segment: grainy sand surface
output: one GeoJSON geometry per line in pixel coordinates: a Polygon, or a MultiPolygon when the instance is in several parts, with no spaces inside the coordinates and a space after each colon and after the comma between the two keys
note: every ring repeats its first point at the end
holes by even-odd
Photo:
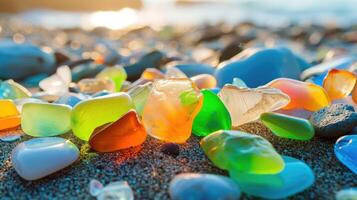
{"type": "MultiPolygon", "coordinates": [[[[89,194],[88,187],[89,181],[94,178],[106,184],[112,181],[126,180],[134,190],[135,199],[169,199],[168,188],[170,180],[177,174],[184,172],[193,172],[222,174],[226,175],[227,173],[213,166],[199,147],[199,138],[193,136],[186,144],[180,145],[180,155],[175,158],[162,153],[160,149],[162,143],[154,139],[150,138],[140,147],[113,153],[100,154],[90,150],[89,146],[78,140],[71,134],[61,136],[69,139],[77,145],[81,151],[80,159],[68,168],[40,180],[29,182],[20,178],[12,167],[10,158],[12,150],[20,141],[9,143],[0,141],[0,199],[93,199],[89,194]]],[[[322,199],[326,200],[333,199],[336,192],[341,189],[357,185],[357,176],[336,160],[333,150],[334,141],[316,138],[311,141],[303,142],[278,138],[271,134],[261,123],[250,123],[240,128],[251,133],[255,133],[263,136],[271,142],[280,154],[294,157],[305,161],[315,171],[316,181],[312,187],[290,198],[291,199],[322,199]]],[[[244,195],[242,199],[253,199],[255,198],[244,195]]],[[[21,141],[27,140],[31,137],[24,136],[21,141]]]]}

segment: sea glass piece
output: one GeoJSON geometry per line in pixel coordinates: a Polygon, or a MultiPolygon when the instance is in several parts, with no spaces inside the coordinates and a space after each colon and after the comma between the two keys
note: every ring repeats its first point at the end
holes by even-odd
{"type": "Polygon", "coordinates": [[[290,100],[289,96],[288,96],[279,90],[274,88],[263,87],[254,89],[238,87],[230,84],[226,84],[221,90],[218,94],[222,101],[225,105],[230,113],[233,127],[236,127],[249,122],[259,119],[260,115],[265,112],[275,111],[287,105],[290,100]]]}
{"type": "Polygon", "coordinates": [[[143,113],[143,122],[146,129],[151,136],[164,141],[178,143],[184,143],[191,135],[192,124],[195,117],[199,111],[202,105],[202,96],[200,92],[191,81],[190,79],[160,79],[162,80],[157,80],[153,83],[153,87],[145,105],[143,113]]]}
{"type": "Polygon", "coordinates": [[[232,170],[245,173],[262,174],[276,174],[283,170],[284,166],[284,162],[280,155],[276,152],[274,148],[267,140],[260,136],[239,131],[222,130],[212,133],[201,140],[200,145],[207,156],[213,163],[213,164],[222,169],[228,170],[232,170]]]}
{"type": "Polygon", "coordinates": [[[334,149],[336,157],[337,157],[340,162],[341,162],[352,171],[357,175],[357,135],[347,135],[342,137],[341,137],[336,141],[334,149]]]}
{"type": "Polygon", "coordinates": [[[9,128],[14,128],[20,125],[21,121],[21,117],[20,114],[17,109],[16,106],[12,100],[6,99],[0,99],[0,130],[11,129],[9,128]]]}
{"type": "Polygon", "coordinates": [[[90,182],[89,187],[89,191],[90,195],[94,197],[99,195],[104,187],[98,180],[94,179],[93,178],[90,182]]]}
{"type": "Polygon", "coordinates": [[[147,134],[136,113],[134,110],[131,110],[115,122],[109,124],[102,127],[97,128],[91,136],[89,142],[90,147],[99,152],[111,152],[119,150],[137,146],[145,142],[147,134]]]}
{"type": "Polygon", "coordinates": [[[263,113],[260,118],[264,125],[265,125],[276,135],[280,137],[285,138],[299,140],[310,140],[314,135],[314,128],[312,124],[308,120],[296,117],[289,116],[287,115],[269,112],[267,113],[263,113]]]}
{"type": "Polygon", "coordinates": [[[34,138],[18,144],[13,150],[11,156],[12,165],[17,173],[24,179],[30,181],[39,179],[49,175],[58,171],[70,165],[75,162],[78,158],[80,153],[78,147],[70,141],[62,138],[56,137],[46,137],[42,138],[34,138]]]}
{"type": "Polygon", "coordinates": [[[174,66],[169,66],[169,68],[168,66],[166,70],[165,77],[166,79],[171,78],[188,78],[185,73],[184,74],[181,70],[174,66]]]}
{"type": "Polygon", "coordinates": [[[203,94],[203,103],[202,107],[200,111],[197,115],[194,120],[192,129],[192,133],[198,136],[206,136],[213,132],[220,130],[227,130],[231,129],[231,120],[230,115],[227,109],[223,103],[218,96],[211,91],[205,89],[200,92],[203,94]]]}
{"type": "Polygon", "coordinates": [[[25,133],[34,137],[43,137],[54,136],[66,133],[71,129],[70,116],[71,118],[71,107],[66,105],[55,104],[45,103],[27,103],[23,105],[21,121],[21,127],[25,133]]]}
{"type": "Polygon", "coordinates": [[[41,103],[46,102],[40,99],[32,98],[22,98],[20,99],[15,99],[14,102],[15,103],[17,108],[20,113],[22,112],[22,108],[24,104],[33,102],[36,103],[41,103]]]}
{"type": "Polygon", "coordinates": [[[83,140],[88,141],[95,128],[96,128],[105,124],[113,122],[117,120],[131,109],[133,109],[134,105],[129,95],[121,92],[117,93],[108,95],[94,98],[82,101],[75,106],[72,111],[71,118],[72,132],[79,138],[83,140]]]}
{"type": "Polygon", "coordinates": [[[134,197],[132,189],[126,181],[118,181],[116,182],[112,182],[105,186],[97,196],[96,195],[97,200],[106,200],[110,199],[127,200],[134,200],[134,197]]]}
{"type": "Polygon", "coordinates": [[[146,103],[148,97],[152,88],[152,83],[147,83],[143,85],[139,85],[129,90],[128,93],[131,97],[136,109],[137,113],[141,116],[142,116],[143,110],[146,103]]]}
{"type": "Polygon", "coordinates": [[[62,66],[58,68],[57,69],[56,73],[40,81],[39,85],[41,89],[50,94],[58,95],[62,95],[68,92],[69,90],[69,84],[71,83],[72,79],[71,71],[69,67],[67,66],[62,66]]]}
{"type": "Polygon", "coordinates": [[[31,96],[32,95],[31,92],[26,89],[26,88],[12,80],[8,80],[6,81],[0,82],[0,99],[10,99],[15,100],[13,99],[27,98],[31,96]]]}
{"type": "Polygon", "coordinates": [[[115,90],[115,85],[113,81],[109,79],[88,78],[87,78],[86,79],[82,79],[82,80],[77,83],[79,84],[77,84],[80,91],[80,92],[84,93],[91,94],[101,91],[106,90],[112,92],[116,91],[115,90]]]}
{"type": "Polygon", "coordinates": [[[191,79],[199,89],[208,89],[215,88],[217,83],[217,82],[214,76],[209,74],[201,74],[199,75],[198,75],[191,77],[191,79]]]}
{"type": "Polygon", "coordinates": [[[283,156],[284,161],[285,165],[284,169],[279,173],[275,174],[256,174],[242,173],[237,171],[231,170],[229,171],[230,177],[234,179],[239,185],[242,191],[247,194],[266,199],[282,199],[290,196],[302,191],[311,186],[314,182],[315,178],[313,172],[309,166],[302,161],[288,156],[283,156]]]}
{"type": "Polygon", "coordinates": [[[336,200],[357,200],[357,188],[355,187],[351,188],[343,189],[337,192],[336,195],[336,200]]]}
{"type": "Polygon", "coordinates": [[[323,87],[326,91],[332,101],[337,99],[341,99],[346,97],[350,94],[354,87],[356,83],[357,78],[356,77],[353,73],[346,70],[337,69],[333,69],[328,72],[328,73],[324,79],[323,83],[323,87]]]}
{"type": "Polygon", "coordinates": [[[248,87],[242,79],[238,78],[233,78],[232,86],[233,85],[239,87],[248,87]]]}
{"type": "Polygon", "coordinates": [[[316,111],[330,104],[330,100],[328,95],[325,90],[321,87],[315,84],[307,82],[304,82],[296,80],[284,78],[280,78],[274,80],[267,84],[267,86],[279,89],[290,97],[290,103],[283,108],[288,110],[293,109],[305,109],[311,111],[316,111]]]}
{"type": "Polygon", "coordinates": [[[108,67],[103,70],[98,74],[97,74],[96,78],[103,79],[110,79],[114,82],[115,86],[115,91],[118,92],[121,90],[123,82],[126,80],[127,76],[126,72],[122,66],[118,65],[112,67],[108,67]]]}

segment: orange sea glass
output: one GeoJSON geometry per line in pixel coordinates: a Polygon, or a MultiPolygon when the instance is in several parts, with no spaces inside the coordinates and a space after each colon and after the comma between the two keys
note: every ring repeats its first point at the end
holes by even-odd
{"type": "Polygon", "coordinates": [[[136,112],[133,110],[131,110],[123,116],[118,120],[108,125],[105,125],[96,129],[92,135],[89,140],[89,145],[95,150],[99,152],[111,152],[132,147],[137,146],[145,142],[147,135],[146,131],[143,126],[140,122],[136,112]]]}
{"type": "Polygon", "coordinates": [[[267,86],[272,87],[279,89],[290,97],[291,100],[289,104],[282,109],[288,110],[293,109],[305,109],[311,111],[316,111],[330,104],[330,100],[328,95],[325,90],[321,87],[315,84],[308,82],[304,82],[296,80],[285,78],[280,78],[274,80],[267,84],[267,86]]]}
{"type": "Polygon", "coordinates": [[[353,73],[346,70],[335,69],[331,69],[328,73],[324,79],[323,84],[323,88],[325,89],[329,96],[332,101],[337,99],[341,99],[346,97],[350,94],[354,87],[356,83],[357,78],[356,77],[353,73]]]}
{"type": "Polygon", "coordinates": [[[160,140],[177,143],[184,143],[191,135],[192,124],[195,117],[200,110],[203,98],[200,92],[190,79],[184,78],[172,78],[168,79],[157,80],[153,83],[153,87],[145,105],[143,113],[143,122],[146,129],[150,135],[160,140]]]}
{"type": "Polygon", "coordinates": [[[3,130],[13,128],[19,126],[21,122],[21,116],[12,100],[2,99],[4,100],[0,100],[0,130],[3,130]]]}

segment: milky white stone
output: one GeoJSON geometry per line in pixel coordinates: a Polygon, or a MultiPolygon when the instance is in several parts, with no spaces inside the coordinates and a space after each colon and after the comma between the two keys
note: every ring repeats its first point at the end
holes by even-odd
{"type": "Polygon", "coordinates": [[[39,85],[41,89],[50,94],[57,95],[62,95],[68,92],[68,88],[71,81],[71,71],[69,67],[67,66],[62,66],[57,69],[56,73],[45,79],[40,82],[39,85]]]}
{"type": "Polygon", "coordinates": [[[287,105],[290,101],[289,96],[282,92],[278,89],[266,87],[254,88],[255,89],[239,87],[230,84],[226,84],[221,90],[218,95],[227,108],[231,116],[233,128],[238,126],[258,119],[262,113],[274,111],[279,109],[287,105]]]}
{"type": "Polygon", "coordinates": [[[103,187],[100,182],[96,180],[92,180],[90,184],[90,193],[94,196],[96,196],[97,200],[106,200],[110,199],[121,200],[134,200],[134,197],[133,192],[131,188],[126,181],[122,181],[114,182],[110,183],[103,188],[103,187]]]}
{"type": "Polygon", "coordinates": [[[36,138],[20,143],[13,149],[12,154],[12,164],[16,171],[23,179],[28,180],[34,180],[42,178],[48,175],[58,171],[68,166],[77,160],[79,156],[79,151],[77,147],[70,141],[62,138],[56,137],[45,137],[43,138],[36,138]]]}

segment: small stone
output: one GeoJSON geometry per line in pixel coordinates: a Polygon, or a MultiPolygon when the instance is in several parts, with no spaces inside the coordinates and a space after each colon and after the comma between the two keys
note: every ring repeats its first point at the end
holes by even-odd
{"type": "Polygon", "coordinates": [[[13,42],[1,41],[0,44],[0,79],[22,79],[27,77],[33,75],[40,73],[45,73],[50,74],[55,71],[55,58],[54,56],[43,51],[38,47],[31,44],[17,44],[13,42]]]}
{"type": "Polygon", "coordinates": [[[235,182],[228,178],[224,176],[209,174],[184,173],[176,176],[174,178],[170,183],[169,191],[170,197],[174,200],[185,200],[189,199],[196,200],[215,200],[219,199],[226,200],[230,200],[239,199],[241,195],[240,189],[235,182]]]}
{"type": "Polygon", "coordinates": [[[4,142],[13,142],[17,140],[21,139],[22,134],[11,134],[7,135],[0,135],[0,140],[4,142]]]}
{"type": "Polygon", "coordinates": [[[313,113],[310,119],[315,129],[317,135],[321,137],[328,138],[334,138],[345,135],[350,133],[357,124],[357,113],[354,112],[354,108],[352,106],[344,104],[334,104],[330,106],[325,107],[318,111],[313,113]]]}
{"type": "Polygon", "coordinates": [[[273,174],[278,173],[284,169],[284,163],[282,158],[275,150],[273,146],[266,140],[260,136],[239,131],[222,130],[212,133],[201,140],[200,144],[207,157],[212,161],[214,165],[222,169],[228,170],[232,170],[240,172],[258,174],[273,174]]]}
{"type": "Polygon", "coordinates": [[[140,121],[135,111],[131,110],[119,119],[116,121],[107,125],[103,125],[102,127],[98,127],[90,137],[89,142],[90,147],[99,152],[111,152],[136,146],[140,145],[145,142],[147,135],[146,131],[140,121]]]}
{"type": "Polygon", "coordinates": [[[80,102],[88,98],[84,95],[75,93],[68,93],[63,95],[53,103],[59,104],[63,104],[68,105],[72,107],[73,107],[80,102]]]}
{"type": "Polygon", "coordinates": [[[199,75],[198,75],[191,77],[191,79],[199,89],[206,89],[215,88],[217,83],[217,82],[214,76],[209,74],[201,74],[199,75]]]}
{"type": "Polygon", "coordinates": [[[161,152],[163,152],[165,154],[170,155],[174,157],[178,156],[180,153],[180,148],[178,144],[172,143],[166,143],[161,146],[161,152]]]}
{"type": "Polygon", "coordinates": [[[96,78],[103,79],[110,79],[114,82],[115,86],[115,91],[118,92],[121,90],[123,82],[126,80],[127,76],[126,72],[122,66],[118,65],[112,67],[108,67],[103,70],[98,74],[97,74],[96,78]]]}
{"type": "Polygon", "coordinates": [[[194,135],[201,136],[206,136],[213,132],[220,130],[227,130],[231,129],[231,118],[229,113],[227,109],[223,103],[217,95],[212,92],[208,90],[202,90],[201,92],[203,95],[203,104],[200,111],[195,118],[193,123],[192,132],[194,135]]]}
{"type": "Polygon", "coordinates": [[[206,64],[196,63],[181,63],[183,64],[179,64],[173,65],[176,67],[186,74],[189,77],[191,77],[202,74],[209,74],[213,75],[215,71],[215,68],[211,66],[206,64]]]}
{"type": "Polygon", "coordinates": [[[321,87],[315,84],[307,82],[304,82],[296,80],[284,78],[281,78],[274,80],[267,84],[267,86],[279,89],[290,97],[290,103],[282,109],[290,110],[293,109],[305,109],[311,111],[316,111],[324,107],[329,105],[331,103],[328,95],[325,90],[321,87]]]}
{"type": "Polygon", "coordinates": [[[244,81],[249,87],[257,87],[265,84],[277,78],[286,77],[294,79],[299,79],[300,73],[308,66],[307,62],[300,62],[296,55],[293,54],[289,49],[283,48],[273,48],[269,49],[264,49],[257,52],[249,56],[249,57],[238,60],[234,60],[226,62],[220,64],[215,72],[215,76],[217,80],[219,87],[223,87],[226,84],[232,83],[234,77],[238,77],[244,81]]]}
{"type": "Polygon", "coordinates": [[[107,79],[89,78],[85,78],[87,79],[83,79],[77,83],[80,92],[84,93],[91,94],[105,90],[107,91],[114,92],[115,92],[115,87],[116,87],[114,83],[111,79],[107,79]]]}
{"type": "Polygon", "coordinates": [[[190,137],[192,128],[193,121],[198,112],[199,112],[202,105],[202,96],[199,90],[195,86],[190,79],[178,79],[165,79],[157,80],[153,83],[153,87],[145,105],[142,118],[145,127],[151,136],[164,141],[178,143],[183,143],[190,137]]]}
{"type": "Polygon", "coordinates": [[[324,79],[323,84],[323,88],[325,89],[329,96],[331,100],[332,101],[337,99],[341,99],[347,97],[352,91],[356,83],[357,78],[356,77],[353,73],[346,70],[333,69],[328,72],[328,73],[324,79]]]}
{"type": "Polygon", "coordinates": [[[313,172],[309,166],[302,161],[288,156],[283,156],[284,161],[285,165],[284,169],[280,172],[276,174],[255,174],[243,173],[232,170],[229,171],[230,177],[236,181],[243,192],[251,195],[265,199],[281,199],[286,198],[304,190],[309,187],[314,183],[315,178],[313,172]]]}
{"type": "Polygon", "coordinates": [[[349,188],[341,190],[336,193],[336,200],[357,200],[357,188],[355,187],[353,188],[349,188]]]}
{"type": "Polygon", "coordinates": [[[289,103],[290,99],[287,95],[283,93],[279,90],[274,88],[265,87],[252,89],[248,88],[243,88],[237,87],[233,85],[227,84],[221,90],[218,95],[227,108],[231,116],[232,122],[233,127],[237,127],[246,123],[259,119],[260,115],[265,112],[275,111],[285,106],[289,103]]]}
{"type": "Polygon", "coordinates": [[[21,121],[21,125],[22,129],[25,133],[34,137],[43,137],[54,136],[66,133],[71,129],[71,124],[70,120],[71,114],[71,107],[66,105],[53,104],[47,103],[27,103],[23,105],[21,121]]]}
{"type": "Polygon", "coordinates": [[[36,180],[44,177],[60,170],[70,165],[78,159],[79,155],[79,150],[71,141],[56,137],[46,137],[42,138],[34,138],[24,142],[20,143],[13,149],[11,157],[12,165],[16,171],[23,179],[31,181],[32,180],[36,180]]]}
{"type": "Polygon", "coordinates": [[[299,140],[310,140],[314,135],[314,128],[313,126],[308,120],[300,118],[290,116],[282,114],[273,113],[269,112],[270,113],[263,113],[260,117],[260,118],[264,125],[265,125],[276,135],[280,137],[285,138],[299,140]]]}
{"type": "Polygon", "coordinates": [[[113,122],[117,120],[131,109],[133,109],[134,105],[129,95],[121,92],[113,94],[94,98],[90,99],[84,100],[79,103],[73,108],[71,116],[71,124],[74,135],[83,140],[88,141],[93,132],[96,128],[109,123],[113,122]]]}
{"type": "Polygon", "coordinates": [[[336,156],[340,162],[341,162],[357,175],[357,135],[348,135],[346,136],[340,137],[336,142],[334,147],[334,151],[336,156]]]}
{"type": "Polygon", "coordinates": [[[67,66],[62,66],[57,69],[56,73],[40,81],[39,86],[40,88],[49,94],[59,95],[63,95],[69,91],[69,83],[70,85],[72,79],[71,75],[71,71],[69,67],[67,66]]]}
{"type": "Polygon", "coordinates": [[[134,200],[134,195],[132,190],[128,183],[125,181],[119,181],[115,182],[112,182],[105,186],[97,196],[96,195],[97,200],[106,200],[110,199],[121,200],[134,200]]]}
{"type": "Polygon", "coordinates": [[[24,98],[28,98],[32,95],[30,91],[29,91],[24,87],[12,80],[8,80],[6,81],[0,82],[0,99],[12,99],[12,100],[24,98]]]}
{"type": "Polygon", "coordinates": [[[102,191],[104,187],[98,180],[94,179],[93,178],[90,182],[89,187],[89,191],[90,195],[94,197],[99,195],[102,191]]]}

